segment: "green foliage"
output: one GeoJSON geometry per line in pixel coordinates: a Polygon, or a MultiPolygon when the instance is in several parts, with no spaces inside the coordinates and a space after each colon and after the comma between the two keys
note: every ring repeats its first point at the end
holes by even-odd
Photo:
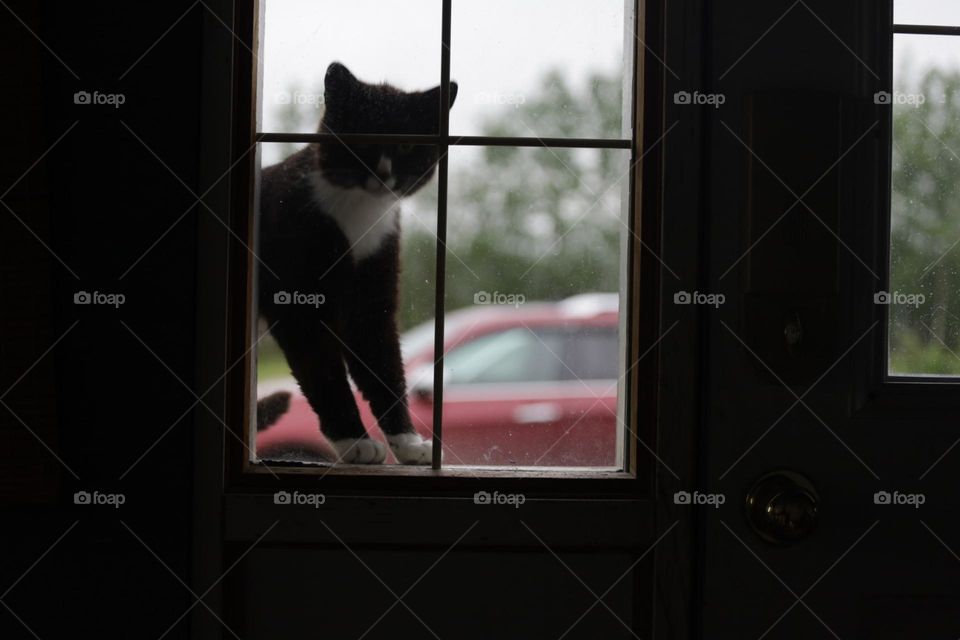
{"type": "Polygon", "coordinates": [[[890,360],[890,373],[907,374],[948,375],[958,375],[958,362],[956,357],[948,351],[937,341],[924,341],[923,333],[909,330],[899,332],[891,349],[890,360]]]}
{"type": "Polygon", "coordinates": [[[893,107],[894,144],[892,174],[891,291],[923,294],[926,302],[918,307],[896,305],[891,307],[891,372],[901,373],[960,374],[960,358],[954,355],[960,348],[960,298],[957,288],[960,262],[960,192],[960,72],[934,68],[925,72],[916,87],[902,88],[902,92],[925,96],[922,104],[898,104],[893,107]]]}
{"type": "MultiPolygon", "coordinates": [[[[472,304],[475,292],[482,291],[523,294],[527,300],[555,300],[584,291],[614,291],[618,289],[620,192],[627,167],[623,152],[499,147],[467,151],[457,148],[458,162],[451,161],[447,256],[446,310],[472,304]]],[[[925,95],[924,103],[894,105],[893,208],[891,235],[891,291],[923,294],[927,301],[919,307],[891,306],[890,369],[897,373],[960,374],[960,317],[960,155],[960,72],[931,69],[907,92],[925,95]]],[[[622,86],[619,74],[594,74],[582,89],[574,88],[560,71],[551,71],[521,104],[500,106],[483,125],[483,136],[620,137],[622,86]]],[[[403,241],[400,323],[405,329],[434,316],[436,191],[430,186],[405,202],[403,241]]],[[[291,103],[283,107],[284,130],[314,131],[320,111],[291,103]]]]}
{"type": "MultiPolygon", "coordinates": [[[[454,149],[450,168],[445,309],[453,310],[473,303],[474,295],[481,291],[523,295],[526,300],[557,300],[579,292],[618,290],[621,189],[627,179],[628,159],[625,151],[494,147],[477,150],[454,149]]],[[[501,106],[483,125],[482,136],[619,137],[621,133],[621,81],[619,74],[591,76],[583,90],[576,91],[559,71],[546,73],[533,94],[525,96],[522,104],[501,106]]],[[[401,324],[406,328],[433,317],[434,293],[422,283],[433,280],[435,241],[432,227],[404,224],[404,238],[401,324]]],[[[412,199],[410,206],[422,212],[435,208],[435,194],[428,191],[412,199]]]]}

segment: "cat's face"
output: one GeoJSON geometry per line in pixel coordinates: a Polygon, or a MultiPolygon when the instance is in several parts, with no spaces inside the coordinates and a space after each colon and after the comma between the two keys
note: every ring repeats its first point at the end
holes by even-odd
{"type": "MultiPolygon", "coordinates": [[[[377,85],[359,82],[343,64],[334,62],[327,69],[325,80],[325,112],[319,131],[340,134],[406,134],[435,135],[439,131],[440,87],[428,91],[407,93],[385,84],[377,85]]],[[[359,188],[377,195],[395,194],[399,196],[409,195],[423,186],[433,175],[437,161],[437,148],[429,145],[406,145],[342,144],[335,141],[320,145],[319,163],[325,179],[342,188],[359,188]]],[[[450,89],[451,107],[457,93],[457,84],[452,82],[450,89]]]]}

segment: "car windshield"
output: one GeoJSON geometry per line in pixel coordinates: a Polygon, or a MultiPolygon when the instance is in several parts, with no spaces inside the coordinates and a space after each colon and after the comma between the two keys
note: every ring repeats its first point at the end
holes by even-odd
{"type": "MultiPolygon", "coordinates": [[[[422,351],[430,349],[433,345],[435,325],[434,320],[431,319],[413,327],[402,334],[400,338],[400,345],[402,357],[405,362],[422,351]]],[[[455,311],[446,315],[444,322],[445,335],[449,336],[459,332],[467,320],[468,314],[455,311]]]]}

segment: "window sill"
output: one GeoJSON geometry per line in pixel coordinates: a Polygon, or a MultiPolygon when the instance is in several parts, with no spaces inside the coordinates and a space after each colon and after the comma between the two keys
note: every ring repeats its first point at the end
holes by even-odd
{"type": "Polygon", "coordinates": [[[635,475],[616,467],[561,467],[483,466],[448,465],[439,470],[435,470],[428,466],[390,464],[374,465],[334,465],[317,463],[261,462],[247,463],[245,471],[257,475],[325,476],[372,477],[394,476],[432,478],[512,479],[521,478],[633,480],[635,475]]]}

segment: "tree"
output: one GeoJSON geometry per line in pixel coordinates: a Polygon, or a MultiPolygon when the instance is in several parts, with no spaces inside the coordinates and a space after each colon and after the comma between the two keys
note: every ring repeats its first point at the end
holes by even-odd
{"type": "Polygon", "coordinates": [[[900,86],[898,93],[913,98],[893,106],[894,141],[892,175],[891,290],[906,294],[923,294],[925,303],[917,306],[891,304],[891,370],[900,373],[960,374],[960,330],[960,297],[956,288],[960,272],[960,133],[960,72],[931,68],[924,73],[916,87],[900,86]]]}
{"type": "MultiPolygon", "coordinates": [[[[482,290],[521,294],[528,300],[555,300],[584,291],[613,291],[618,290],[620,185],[627,169],[625,151],[494,147],[467,149],[458,146],[450,154],[446,307],[449,311],[473,303],[473,296],[482,290]]],[[[922,306],[891,305],[891,368],[892,372],[960,374],[960,326],[960,294],[956,285],[960,270],[960,72],[930,68],[911,91],[926,98],[921,104],[895,104],[892,176],[891,291],[925,296],[922,306]]],[[[621,133],[621,81],[619,73],[591,75],[584,89],[576,89],[559,70],[546,73],[532,94],[497,108],[483,125],[483,136],[579,136],[618,137],[621,133]]],[[[407,328],[434,316],[436,192],[430,185],[404,202],[400,326],[407,328]]],[[[279,111],[285,130],[314,130],[321,110],[289,101],[279,111]]]]}
{"type": "MultiPolygon", "coordinates": [[[[493,146],[480,149],[455,148],[451,152],[449,185],[446,300],[448,311],[474,303],[474,296],[481,291],[522,295],[527,301],[560,299],[576,293],[619,290],[620,194],[628,172],[628,152],[621,150],[548,149],[493,146]]],[[[483,125],[482,136],[620,137],[622,84],[619,74],[591,74],[584,90],[576,91],[558,70],[545,74],[534,93],[517,104],[501,106],[483,125]]],[[[435,192],[427,188],[408,203],[412,213],[404,222],[404,236],[401,322],[406,328],[433,317],[435,192]]]]}

